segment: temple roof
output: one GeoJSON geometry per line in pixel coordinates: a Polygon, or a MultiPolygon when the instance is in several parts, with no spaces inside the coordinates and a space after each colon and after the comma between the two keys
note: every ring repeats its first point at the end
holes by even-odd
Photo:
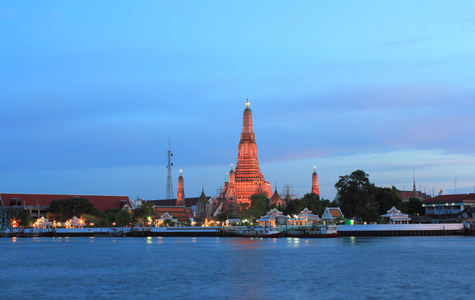
{"type": "Polygon", "coordinates": [[[175,218],[179,221],[192,221],[193,219],[193,215],[190,208],[179,206],[174,207],[172,206],[156,206],[155,208],[158,215],[162,216],[167,213],[175,218]]]}

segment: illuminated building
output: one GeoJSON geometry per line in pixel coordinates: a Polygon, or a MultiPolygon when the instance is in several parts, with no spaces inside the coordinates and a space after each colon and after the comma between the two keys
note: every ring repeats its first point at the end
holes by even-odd
{"type": "Polygon", "coordinates": [[[225,203],[224,204],[225,209],[235,207],[234,202],[237,204],[242,203],[250,203],[250,197],[254,194],[263,194],[270,198],[272,197],[272,193],[270,183],[265,180],[259,167],[257,152],[257,147],[253,130],[252,117],[252,113],[247,100],[245,109],[243,113],[243,128],[238,148],[238,158],[235,170],[231,170],[229,176],[229,181],[225,183],[224,189],[221,197],[225,203]]]}
{"type": "Polygon", "coordinates": [[[314,171],[312,175],[312,191],[310,191],[318,196],[319,196],[318,176],[316,172],[316,167],[314,167],[314,171]]]}
{"type": "Polygon", "coordinates": [[[67,199],[80,198],[87,199],[96,208],[102,212],[104,212],[108,209],[128,209],[132,207],[131,203],[128,196],[112,196],[90,195],[75,195],[53,194],[22,194],[0,193],[0,228],[7,226],[11,216],[23,211],[28,211],[32,219],[37,219],[46,216],[46,212],[52,201],[57,201],[67,199]]]}
{"type": "Polygon", "coordinates": [[[457,194],[439,195],[433,198],[427,199],[421,201],[423,207],[424,207],[426,216],[438,216],[438,218],[453,218],[465,209],[469,207],[475,208],[475,193],[471,193],[467,194],[457,194]]]}
{"type": "Polygon", "coordinates": [[[178,186],[177,193],[176,206],[185,206],[185,202],[184,187],[184,183],[182,174],[182,170],[180,170],[180,175],[178,179],[178,186]]]}

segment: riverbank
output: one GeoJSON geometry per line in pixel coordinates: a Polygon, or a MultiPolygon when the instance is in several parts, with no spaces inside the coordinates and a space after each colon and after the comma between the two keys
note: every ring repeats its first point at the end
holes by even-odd
{"type": "MultiPolygon", "coordinates": [[[[150,236],[173,237],[233,237],[242,236],[242,232],[249,227],[243,226],[236,226],[220,227],[217,226],[213,227],[127,227],[121,228],[113,227],[95,228],[28,228],[24,229],[12,228],[2,231],[0,236],[5,237],[101,237],[146,237],[150,236]]],[[[337,231],[339,236],[364,236],[368,237],[389,236],[439,236],[462,235],[475,235],[475,231],[467,229],[460,223],[445,223],[443,224],[382,224],[360,225],[339,225],[337,231]]],[[[295,237],[310,238],[315,237],[323,237],[322,235],[314,234],[310,234],[309,229],[299,231],[294,228],[290,228],[282,227],[280,231],[282,232],[282,237],[290,236],[295,237]]]]}

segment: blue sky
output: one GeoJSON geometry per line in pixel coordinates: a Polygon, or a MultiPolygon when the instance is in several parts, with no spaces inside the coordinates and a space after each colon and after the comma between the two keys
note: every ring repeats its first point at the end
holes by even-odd
{"type": "Polygon", "coordinates": [[[457,192],[473,192],[475,188],[475,120],[475,86],[475,3],[470,1],[106,1],[1,1],[0,6],[0,129],[0,191],[23,193],[109,194],[152,199],[165,197],[168,136],[175,154],[173,174],[175,192],[179,169],[183,169],[186,196],[199,196],[203,184],[207,194],[214,194],[223,183],[231,163],[235,164],[246,98],[251,104],[261,169],[266,179],[280,191],[284,184],[291,184],[300,196],[310,191],[312,167],[317,166],[322,196],[333,200],[337,178],[360,168],[366,171],[375,185],[411,189],[414,168],[417,187],[428,192],[454,189],[456,181],[457,192]]]}

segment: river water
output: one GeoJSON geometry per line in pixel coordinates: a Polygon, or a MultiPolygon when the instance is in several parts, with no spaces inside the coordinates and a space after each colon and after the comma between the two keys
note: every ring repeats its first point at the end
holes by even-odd
{"type": "Polygon", "coordinates": [[[344,237],[328,239],[298,239],[294,238],[266,239],[192,237],[106,238],[0,238],[0,299],[67,298],[174,299],[178,298],[191,299],[213,298],[228,299],[268,299],[272,298],[293,299],[339,299],[343,298],[364,299],[458,299],[475,298],[475,237],[452,236],[448,237],[344,237]]]}

